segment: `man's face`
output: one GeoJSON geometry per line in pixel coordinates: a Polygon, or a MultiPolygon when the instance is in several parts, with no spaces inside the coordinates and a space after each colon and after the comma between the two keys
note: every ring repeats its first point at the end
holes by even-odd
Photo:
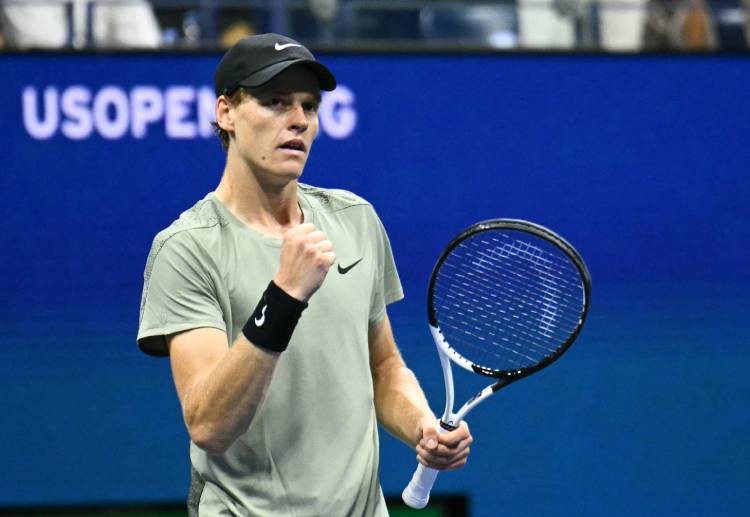
{"type": "Polygon", "coordinates": [[[320,104],[320,90],[318,82],[313,73],[304,66],[293,66],[281,73],[265,85],[250,90],[250,95],[246,96],[237,106],[232,107],[236,150],[252,171],[267,181],[282,183],[301,176],[318,129],[318,108],[320,104]]]}

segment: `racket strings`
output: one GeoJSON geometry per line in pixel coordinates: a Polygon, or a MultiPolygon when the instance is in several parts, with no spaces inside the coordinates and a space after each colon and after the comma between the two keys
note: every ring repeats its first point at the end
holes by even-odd
{"type": "MultiPolygon", "coordinates": [[[[555,314],[550,311],[548,302],[551,298],[541,293],[535,293],[534,296],[540,296],[548,301],[536,311],[534,306],[524,307],[528,315],[534,315],[535,319],[539,322],[539,325],[535,325],[533,329],[529,329],[522,327],[517,328],[517,333],[530,340],[527,344],[526,351],[537,354],[548,355],[554,351],[554,349],[543,345],[535,334],[535,330],[541,332],[548,337],[553,337],[549,335],[555,314]]],[[[516,314],[505,314],[501,307],[500,312],[503,317],[503,321],[496,319],[492,320],[491,323],[499,324],[499,328],[503,328],[513,324],[517,318],[516,314]],[[508,319],[513,316],[512,320],[508,319]]],[[[466,333],[473,338],[482,337],[479,333],[483,330],[476,324],[478,320],[474,319],[472,322],[474,328],[466,333]]],[[[514,366],[518,364],[522,356],[530,361],[536,359],[536,357],[530,357],[528,353],[518,353],[514,350],[515,356],[514,366]]],[[[525,294],[521,291],[520,301],[527,304],[532,299],[531,295],[525,294]]],[[[469,274],[459,278],[466,282],[467,278],[475,277],[475,275],[469,274]]],[[[503,350],[508,350],[508,346],[501,342],[498,343],[503,350]]],[[[471,304],[465,304],[467,311],[477,312],[471,309],[471,304]]],[[[495,332],[489,330],[489,338],[495,337],[495,332]]],[[[486,269],[482,262],[478,262],[482,269],[486,269]]],[[[504,282],[514,281],[505,277],[504,282]]],[[[472,320],[473,314],[469,313],[469,320],[472,320]]],[[[486,302],[489,297],[481,296],[486,302]]],[[[516,296],[519,294],[511,292],[511,296],[516,296]]],[[[503,303],[508,304],[508,300],[504,298],[503,303]]],[[[485,315],[481,314],[485,320],[484,323],[487,323],[485,315]]],[[[518,336],[510,336],[514,339],[518,339],[518,336]]],[[[510,288],[511,291],[517,291],[517,289],[510,288]]],[[[495,289],[498,286],[490,286],[495,289]]],[[[508,337],[502,337],[507,341],[508,337]]],[[[466,316],[466,312],[461,312],[466,316]]],[[[512,308],[514,305],[508,305],[512,308]]],[[[476,289],[476,286],[471,287],[476,289]]],[[[464,302],[466,298],[464,295],[464,302]]]]}
{"type": "MultiPolygon", "coordinates": [[[[567,293],[560,289],[552,287],[549,280],[542,280],[541,289],[537,289],[537,283],[533,277],[519,273],[519,264],[512,273],[478,264],[477,271],[467,270],[463,273],[459,272],[455,273],[456,278],[463,281],[463,285],[474,284],[464,288],[460,285],[452,285],[454,289],[467,293],[469,298],[476,295],[485,302],[491,302],[490,297],[478,290],[487,287],[486,291],[492,292],[498,300],[513,309],[512,301],[514,297],[518,301],[525,304],[530,313],[547,322],[546,326],[539,329],[549,331],[554,325],[553,321],[557,319],[573,326],[577,324],[579,315],[577,311],[580,306],[575,303],[580,300],[576,292],[569,289],[567,293]],[[574,311],[566,311],[570,306],[574,307],[574,311]]],[[[455,268],[454,264],[446,264],[447,267],[455,268]]]]}
{"type": "MultiPolygon", "coordinates": [[[[519,322],[519,317],[526,317],[530,314],[518,316],[511,311],[495,310],[494,318],[487,315],[485,310],[478,310],[474,304],[464,297],[452,300],[451,310],[457,313],[453,315],[449,314],[441,318],[441,329],[446,330],[453,335],[449,340],[454,346],[458,343],[460,350],[469,347],[482,354],[491,353],[494,357],[490,362],[485,358],[483,364],[502,364],[492,369],[509,369],[518,368],[539,362],[543,357],[553,354],[557,349],[544,345],[553,337],[549,333],[550,324],[548,320],[550,316],[546,315],[537,319],[543,324],[536,328],[526,326],[519,322]],[[547,340],[542,340],[538,334],[540,328],[545,331],[544,336],[547,340]],[[457,334],[451,331],[451,326],[461,332],[457,334]],[[509,352],[514,355],[508,358],[504,352],[509,352]],[[510,365],[506,364],[508,360],[512,361],[510,365]],[[446,326],[446,318],[450,324],[446,326]]],[[[464,351],[461,355],[469,355],[464,351]]]]}
{"type": "MultiPolygon", "coordinates": [[[[502,301],[509,302],[511,297],[516,296],[522,301],[527,302],[531,311],[538,310],[548,315],[552,313],[560,313],[560,318],[564,320],[568,313],[559,311],[559,308],[568,309],[571,291],[566,292],[550,286],[549,281],[545,282],[541,290],[534,289],[532,279],[519,273],[509,274],[503,272],[497,273],[495,269],[484,266],[479,266],[480,271],[468,271],[464,274],[459,272],[454,273],[457,277],[467,280],[475,280],[481,285],[490,280],[495,280],[495,287],[497,296],[504,296],[504,292],[508,292],[510,297],[506,296],[502,301]]],[[[568,321],[573,324],[577,323],[577,316],[568,321]]],[[[489,300],[488,296],[478,295],[484,300],[489,300]]],[[[446,267],[456,268],[454,265],[446,264],[446,267]]],[[[455,288],[461,289],[460,285],[455,288]]]]}
{"type": "MultiPolygon", "coordinates": [[[[517,283],[515,278],[504,275],[503,284],[498,283],[496,278],[493,285],[488,286],[500,294],[500,301],[512,311],[518,303],[512,303],[508,297],[514,297],[522,305],[521,309],[526,312],[525,316],[533,316],[534,320],[539,323],[532,328],[519,327],[517,331],[531,341],[527,343],[532,347],[528,351],[537,351],[547,355],[555,350],[538,341],[537,331],[541,333],[548,338],[554,338],[551,334],[556,326],[555,319],[560,313],[549,302],[558,303],[556,299],[550,297],[546,292],[532,293],[522,291],[520,284],[514,287],[508,287],[513,283],[517,283]],[[499,289],[506,286],[509,293],[503,293],[499,289]],[[541,305],[534,303],[536,297],[543,301],[541,305]]],[[[499,329],[512,325],[517,315],[500,306],[496,312],[502,317],[502,321],[494,318],[491,323],[500,324],[499,329]],[[514,320],[510,320],[512,316],[514,320]]],[[[493,280],[492,276],[488,276],[486,271],[480,272],[485,276],[481,277],[470,272],[466,275],[458,275],[458,279],[466,284],[472,281],[479,282],[483,280],[493,280]]],[[[485,307],[493,310],[488,297],[480,295],[485,303],[485,307]]],[[[484,285],[479,284],[470,286],[471,289],[483,289],[484,285]]],[[[471,294],[461,293],[465,299],[471,298],[471,294]]],[[[487,268],[480,264],[482,270],[487,268]]],[[[490,329],[490,335],[494,334],[490,329]]]]}
{"type": "MultiPolygon", "coordinates": [[[[527,364],[537,363],[540,358],[554,353],[556,349],[543,345],[532,332],[516,325],[510,314],[492,318],[483,312],[476,310],[472,303],[468,299],[456,298],[448,296],[448,303],[452,303],[452,308],[457,314],[445,314],[441,321],[448,322],[452,325],[440,324],[444,332],[452,327],[461,330],[461,334],[449,341],[453,343],[463,343],[462,349],[468,347],[483,354],[491,353],[497,358],[501,360],[505,358],[500,352],[506,352],[517,355],[511,366],[517,368],[527,364]],[[525,347],[517,347],[518,336],[527,340],[525,347]],[[481,343],[489,339],[492,345],[499,348],[499,351],[489,348],[486,343],[481,343]],[[516,330],[511,329],[515,324],[516,330]]],[[[462,355],[469,355],[464,352],[462,355]]]]}
{"type": "MultiPolygon", "coordinates": [[[[493,331],[483,328],[481,320],[471,317],[471,309],[467,309],[466,313],[458,312],[457,316],[447,316],[448,321],[457,327],[461,324],[463,336],[459,336],[458,341],[458,348],[463,350],[461,355],[468,357],[476,356],[476,354],[467,354],[464,349],[469,348],[481,354],[492,353],[498,358],[505,357],[496,352],[488,349],[486,344],[482,342],[488,339],[493,340],[493,345],[504,352],[520,356],[513,364],[517,366],[525,362],[536,362],[535,357],[527,354],[525,350],[519,350],[514,348],[510,339],[499,332],[495,334],[493,331]],[[478,325],[472,328],[468,327],[465,322],[466,317],[478,325]]],[[[445,326],[441,326],[441,331],[444,327],[445,326]]],[[[535,352],[538,350],[529,350],[535,352]]]]}
{"type": "MultiPolygon", "coordinates": [[[[464,325],[464,332],[469,336],[475,337],[483,341],[486,337],[469,332],[462,319],[493,326],[487,329],[480,327],[473,327],[479,331],[485,331],[492,337],[498,336],[503,342],[496,342],[495,345],[512,353],[518,353],[531,361],[536,360],[512,348],[508,332],[508,328],[513,326],[513,311],[500,309],[493,313],[489,297],[479,295],[488,310],[477,310],[475,303],[472,298],[476,293],[461,287],[453,286],[452,291],[456,294],[447,294],[445,300],[437,296],[443,306],[450,303],[457,314],[444,312],[444,317],[454,322],[457,326],[464,325]]],[[[519,332],[530,340],[530,352],[539,352],[545,354],[554,353],[556,349],[543,344],[534,342],[535,336],[529,331],[519,328],[519,332]]],[[[530,313],[539,315],[540,319],[545,316],[531,308],[530,313]]],[[[503,299],[504,303],[511,307],[509,299],[503,299]]]]}
{"type": "Polygon", "coordinates": [[[482,268],[481,276],[471,271],[464,278],[481,283],[486,282],[493,282],[490,288],[495,290],[501,302],[507,304],[509,308],[514,308],[513,300],[523,303],[525,308],[533,315],[538,316],[540,321],[547,323],[536,329],[550,335],[554,330],[556,320],[573,325],[577,323],[577,314],[572,314],[566,310],[570,307],[568,293],[556,292],[551,292],[546,284],[541,289],[537,289],[531,278],[525,278],[520,275],[495,274],[492,270],[482,268]]]}
{"type": "Polygon", "coordinates": [[[582,283],[577,269],[565,253],[543,239],[524,233],[508,230],[493,230],[472,236],[460,243],[445,260],[438,271],[434,288],[434,308],[439,325],[447,340],[458,353],[472,362],[494,370],[512,370],[531,366],[554,354],[565,342],[580,322],[584,299],[582,283]]]}

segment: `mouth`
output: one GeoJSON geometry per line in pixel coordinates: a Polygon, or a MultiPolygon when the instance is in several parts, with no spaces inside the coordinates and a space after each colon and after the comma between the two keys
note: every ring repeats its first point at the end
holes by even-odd
{"type": "Polygon", "coordinates": [[[281,149],[305,153],[307,149],[305,143],[300,139],[292,139],[280,145],[279,148],[281,149]]]}

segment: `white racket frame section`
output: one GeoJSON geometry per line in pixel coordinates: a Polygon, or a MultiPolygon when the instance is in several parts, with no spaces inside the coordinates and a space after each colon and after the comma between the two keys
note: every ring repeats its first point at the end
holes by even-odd
{"type": "MultiPolygon", "coordinates": [[[[446,393],[446,400],[445,407],[441,421],[448,426],[456,428],[469,412],[477,405],[494,393],[493,387],[496,382],[492,383],[478,393],[463,405],[458,412],[453,413],[454,395],[454,385],[451,364],[451,360],[463,368],[473,373],[472,363],[456,352],[444,338],[439,328],[431,325],[430,330],[437,348],[443,374],[446,393]]],[[[436,479],[438,471],[419,464],[411,480],[402,493],[402,500],[409,506],[416,509],[424,508],[428,503],[432,487],[436,479]]],[[[442,433],[449,431],[442,426],[438,429],[442,433]]]]}
{"type": "Polygon", "coordinates": [[[470,399],[460,408],[458,412],[453,413],[454,397],[454,385],[451,365],[450,361],[454,362],[469,372],[476,373],[472,367],[472,363],[456,352],[444,338],[442,333],[439,328],[430,325],[430,330],[437,347],[443,373],[444,381],[446,392],[446,400],[444,412],[441,420],[450,427],[457,427],[469,412],[477,405],[494,393],[493,387],[497,381],[496,379],[489,385],[470,399]]]}

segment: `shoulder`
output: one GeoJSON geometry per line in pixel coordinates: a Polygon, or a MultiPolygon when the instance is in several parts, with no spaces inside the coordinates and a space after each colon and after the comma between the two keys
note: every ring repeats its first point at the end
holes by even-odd
{"type": "Polygon", "coordinates": [[[353,208],[360,207],[367,211],[373,210],[372,205],[365,199],[349,191],[340,189],[329,189],[312,186],[300,183],[298,187],[302,196],[308,201],[313,209],[331,213],[353,208]]]}
{"type": "Polygon", "coordinates": [[[219,228],[228,224],[209,194],[183,213],[167,227],[160,231],[154,238],[150,255],[157,255],[164,247],[171,248],[200,247],[202,241],[210,235],[210,230],[219,228]]]}
{"type": "Polygon", "coordinates": [[[210,250],[222,226],[226,226],[227,222],[210,194],[183,213],[167,227],[162,230],[154,237],[145,268],[144,277],[148,281],[155,266],[156,262],[172,262],[177,261],[182,264],[189,263],[194,265],[212,263],[210,250]]]}

